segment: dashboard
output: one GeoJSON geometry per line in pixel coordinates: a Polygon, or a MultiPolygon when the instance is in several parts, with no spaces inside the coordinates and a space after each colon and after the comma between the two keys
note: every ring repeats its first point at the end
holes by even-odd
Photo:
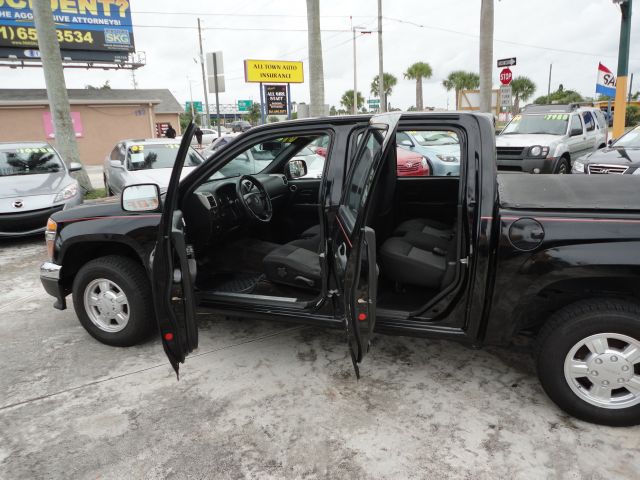
{"type": "MultiPolygon", "coordinates": [[[[188,198],[183,212],[190,236],[196,243],[205,244],[211,243],[215,239],[240,227],[250,225],[250,221],[237,194],[238,183],[241,176],[222,179],[214,179],[203,184],[188,198]]],[[[283,206],[289,191],[288,181],[284,175],[278,174],[256,174],[255,178],[262,183],[270,198],[275,212],[283,206]]]]}

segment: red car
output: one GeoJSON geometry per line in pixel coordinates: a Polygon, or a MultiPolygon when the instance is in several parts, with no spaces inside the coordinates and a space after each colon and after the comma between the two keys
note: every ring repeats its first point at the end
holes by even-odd
{"type": "Polygon", "coordinates": [[[430,176],[430,168],[426,158],[424,156],[414,152],[408,151],[399,147],[396,149],[397,153],[397,176],[430,176]]]}

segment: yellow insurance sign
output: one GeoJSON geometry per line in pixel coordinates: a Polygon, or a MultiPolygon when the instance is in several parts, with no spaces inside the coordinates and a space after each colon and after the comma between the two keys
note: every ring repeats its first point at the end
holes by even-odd
{"type": "Polygon", "coordinates": [[[303,62],[299,61],[282,61],[260,60],[244,60],[245,70],[245,82],[261,82],[266,83],[270,82],[279,83],[304,83],[304,79],[303,62]]]}

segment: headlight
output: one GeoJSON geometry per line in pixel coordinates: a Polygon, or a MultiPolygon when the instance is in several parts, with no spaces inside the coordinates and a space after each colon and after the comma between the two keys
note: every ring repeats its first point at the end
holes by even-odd
{"type": "Polygon", "coordinates": [[[427,168],[428,164],[427,158],[423,156],[421,161],[421,165],[423,169],[427,168]]]}
{"type": "Polygon", "coordinates": [[[585,173],[585,166],[583,162],[579,160],[575,160],[573,163],[572,170],[573,172],[580,173],[585,173]]]}
{"type": "Polygon", "coordinates": [[[549,151],[549,147],[536,145],[529,148],[529,156],[534,157],[545,157],[548,155],[549,151]]]}
{"type": "Polygon", "coordinates": [[[440,154],[436,155],[441,161],[450,163],[459,161],[458,157],[450,155],[447,155],[440,154]]]}
{"type": "Polygon", "coordinates": [[[55,241],[57,230],[57,223],[49,217],[47,224],[45,233],[45,237],[47,249],[47,253],[49,258],[49,260],[53,260],[54,249],[55,241]]]}
{"type": "Polygon", "coordinates": [[[639,168],[635,168],[637,169],[633,172],[633,175],[639,175],[640,177],[640,167],[639,168]]]}
{"type": "Polygon", "coordinates": [[[78,193],[78,183],[72,183],[67,186],[56,195],[54,202],[57,202],[67,200],[77,195],[78,193]]]}

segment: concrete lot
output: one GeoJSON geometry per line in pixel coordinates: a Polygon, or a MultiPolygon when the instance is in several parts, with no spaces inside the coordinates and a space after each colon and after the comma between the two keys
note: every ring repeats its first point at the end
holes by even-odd
{"type": "Polygon", "coordinates": [[[340,331],[202,316],[200,349],[185,363],[178,383],[157,341],[123,350],[98,344],[79,325],[72,310],[57,312],[39,285],[37,268],[44,255],[44,243],[39,239],[0,243],[0,477],[8,479],[33,478],[390,478],[476,478],[636,479],[640,470],[640,428],[614,429],[587,424],[566,416],[550,402],[537,382],[528,353],[501,350],[473,351],[452,343],[377,335],[375,346],[362,369],[363,378],[356,382],[340,331]]]}

